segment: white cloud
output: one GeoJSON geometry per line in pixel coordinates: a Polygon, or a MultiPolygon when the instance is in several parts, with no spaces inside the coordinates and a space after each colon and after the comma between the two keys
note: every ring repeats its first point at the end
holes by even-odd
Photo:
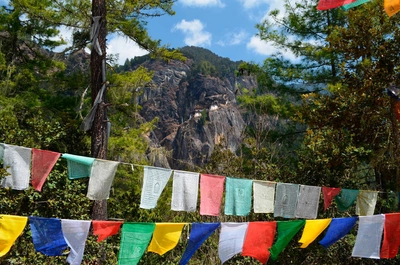
{"type": "Polygon", "coordinates": [[[223,38],[218,41],[217,44],[224,47],[225,46],[231,46],[240,44],[247,38],[248,34],[246,31],[242,30],[238,31],[240,32],[231,32],[229,33],[224,35],[223,38]]]}
{"type": "Polygon", "coordinates": [[[220,1],[222,0],[180,0],[179,2],[186,6],[194,6],[201,7],[212,6],[225,7],[225,4],[220,1]]]}
{"type": "Polygon", "coordinates": [[[195,19],[191,21],[187,21],[184,19],[180,21],[182,22],[177,23],[172,30],[178,30],[182,31],[185,36],[184,41],[186,45],[197,46],[207,46],[211,45],[211,40],[212,36],[210,32],[204,31],[204,27],[201,21],[197,19],[195,19]]]}
{"type": "MultiPolygon", "coordinates": [[[[254,8],[263,4],[268,4],[272,5],[273,4],[270,2],[275,2],[274,0],[239,0],[239,1],[243,6],[246,9],[250,9],[254,8]]],[[[283,2],[282,0],[281,2],[283,2]]]]}
{"type": "Polygon", "coordinates": [[[114,34],[112,34],[107,37],[109,40],[107,46],[107,53],[110,54],[119,54],[118,64],[123,65],[126,59],[130,59],[135,57],[144,55],[148,53],[149,52],[141,48],[133,41],[125,37],[114,34]]]}
{"type": "Polygon", "coordinates": [[[290,51],[280,50],[275,47],[271,44],[267,42],[262,40],[257,36],[253,36],[247,44],[247,49],[251,50],[256,53],[267,56],[271,56],[271,55],[276,53],[279,52],[283,55],[283,57],[293,62],[297,61],[298,57],[290,51]]]}

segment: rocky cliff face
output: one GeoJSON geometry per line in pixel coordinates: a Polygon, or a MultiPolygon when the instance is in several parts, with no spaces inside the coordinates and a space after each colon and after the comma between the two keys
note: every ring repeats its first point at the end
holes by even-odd
{"type": "Polygon", "coordinates": [[[176,169],[189,169],[195,166],[201,166],[208,162],[216,144],[221,144],[235,152],[239,145],[244,127],[244,122],[236,102],[236,95],[241,90],[238,88],[254,88],[256,84],[255,78],[250,76],[236,77],[233,73],[229,73],[222,77],[217,77],[195,72],[193,69],[196,64],[195,60],[189,59],[185,62],[172,61],[168,63],[157,60],[146,61],[143,65],[154,72],[152,85],[145,89],[139,100],[139,104],[142,105],[141,116],[148,121],[158,116],[159,124],[150,137],[153,147],[163,147],[172,152],[172,157],[168,159],[170,167],[176,169]]]}

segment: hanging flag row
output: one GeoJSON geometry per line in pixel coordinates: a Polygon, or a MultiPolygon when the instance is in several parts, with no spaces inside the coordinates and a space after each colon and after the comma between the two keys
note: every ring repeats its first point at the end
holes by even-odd
{"type": "MultiPolygon", "coordinates": [[[[317,7],[318,10],[327,10],[335,8],[341,7],[346,10],[353,8],[371,1],[369,0],[319,0],[317,7]]],[[[390,17],[399,12],[400,10],[400,5],[399,1],[389,0],[384,0],[384,7],[385,11],[389,17],[390,17]]]]}
{"type": "MultiPolygon", "coordinates": [[[[200,197],[200,215],[219,216],[223,197],[225,195],[224,215],[247,216],[253,208],[254,213],[273,213],[275,217],[313,219],[317,218],[319,203],[322,191],[324,202],[324,210],[328,208],[334,199],[339,210],[343,212],[347,210],[355,203],[356,207],[356,214],[362,216],[373,215],[379,191],[358,190],[315,186],[244,179],[147,166],[143,166],[144,170],[140,207],[146,209],[152,209],[156,207],[159,198],[169,180],[173,175],[171,210],[193,212],[197,210],[198,197],[200,197]]],[[[61,157],[67,160],[68,174],[69,179],[89,177],[87,197],[92,200],[105,200],[109,198],[110,191],[119,162],[97,159],[89,157],[54,152],[5,144],[0,144],[0,159],[3,159],[3,165],[10,174],[1,180],[1,186],[19,190],[27,189],[30,181],[36,190],[41,191],[43,184],[57,161],[61,157]]]]}
{"type": "Polygon", "coordinates": [[[254,213],[273,213],[274,217],[316,219],[322,191],[324,202],[324,210],[328,208],[334,199],[340,212],[346,211],[356,203],[356,214],[362,216],[373,215],[379,192],[375,191],[347,189],[327,187],[321,187],[305,185],[254,180],[229,177],[152,167],[144,166],[144,173],[140,207],[146,209],[152,209],[156,207],[159,198],[169,179],[173,175],[171,210],[176,211],[186,211],[191,212],[196,211],[198,198],[200,196],[200,215],[219,216],[223,197],[225,195],[224,215],[248,216],[253,206],[254,213]]]}
{"type": "MultiPolygon", "coordinates": [[[[325,234],[319,242],[324,248],[328,248],[342,238],[349,234],[358,221],[358,228],[356,240],[352,252],[352,257],[370,258],[375,259],[396,257],[400,243],[398,235],[400,231],[400,213],[389,213],[369,216],[334,218],[311,220],[271,221],[253,222],[192,223],[189,238],[184,252],[179,263],[181,265],[187,264],[196,251],[216,230],[220,227],[218,254],[222,264],[238,254],[255,258],[264,264],[271,258],[275,260],[299,231],[303,228],[299,248],[306,248],[312,243],[326,230],[325,234]]],[[[48,256],[63,256],[69,246],[69,254],[66,261],[70,264],[78,265],[82,262],[87,238],[90,227],[93,226],[93,234],[98,236],[98,242],[117,234],[121,230],[120,248],[118,258],[118,265],[137,264],[146,251],[162,255],[175,248],[180,241],[183,228],[188,223],[141,223],[109,221],[87,221],[36,217],[24,217],[9,215],[0,215],[0,258],[8,253],[15,241],[21,234],[29,220],[33,244],[36,251],[48,256]]]]}

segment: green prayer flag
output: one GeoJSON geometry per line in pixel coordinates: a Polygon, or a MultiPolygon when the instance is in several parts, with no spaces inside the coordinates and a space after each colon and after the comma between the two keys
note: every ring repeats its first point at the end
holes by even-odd
{"type": "Polygon", "coordinates": [[[68,175],[69,179],[74,179],[88,177],[90,176],[92,165],[95,159],[95,158],[76,155],[68,154],[62,154],[62,158],[66,159],[67,160],[68,170],[68,175]]]}
{"type": "Polygon", "coordinates": [[[138,264],[148,245],[150,241],[155,228],[155,223],[123,223],[122,229],[118,262],[119,265],[125,265],[138,264]]]}
{"type": "Polygon", "coordinates": [[[357,0],[357,1],[347,4],[341,7],[345,10],[347,10],[351,8],[356,7],[362,4],[369,2],[371,0],[357,0]]]}
{"type": "Polygon", "coordinates": [[[340,212],[343,212],[349,209],[354,203],[357,198],[358,194],[359,194],[359,190],[345,189],[341,189],[341,192],[335,197],[335,201],[340,212]]]}
{"type": "Polygon", "coordinates": [[[306,220],[295,220],[291,221],[277,221],[277,239],[273,246],[270,249],[271,258],[275,261],[278,257],[278,256],[288,244],[290,241],[299,231],[305,224],[306,220]]]}

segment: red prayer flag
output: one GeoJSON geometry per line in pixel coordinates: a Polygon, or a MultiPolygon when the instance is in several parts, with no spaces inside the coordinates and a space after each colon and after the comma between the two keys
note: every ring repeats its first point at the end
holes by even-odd
{"type": "Polygon", "coordinates": [[[341,6],[349,4],[356,1],[357,0],[320,0],[317,7],[318,10],[324,10],[336,8],[341,6]]]}
{"type": "Polygon", "coordinates": [[[37,191],[41,191],[43,185],[55,164],[59,158],[61,154],[60,153],[32,148],[32,162],[31,181],[32,185],[37,191]]]}
{"type": "Polygon", "coordinates": [[[205,174],[201,174],[200,183],[200,215],[205,215],[218,216],[220,213],[220,208],[223,195],[225,177],[216,175],[205,174]]]}
{"type": "Polygon", "coordinates": [[[120,228],[123,223],[123,221],[106,221],[92,220],[93,230],[93,234],[98,235],[97,243],[105,239],[110,236],[117,234],[119,232],[120,228]]]}
{"type": "Polygon", "coordinates": [[[400,122],[400,101],[397,101],[395,105],[395,115],[398,121],[400,122]]]}
{"type": "Polygon", "coordinates": [[[331,204],[331,203],[335,196],[336,196],[340,193],[341,189],[342,188],[340,188],[322,187],[322,191],[324,199],[324,210],[326,210],[331,204]]]}
{"type": "Polygon", "coordinates": [[[395,258],[398,252],[398,249],[400,245],[400,236],[399,238],[400,230],[400,213],[393,213],[391,214],[385,214],[384,230],[384,234],[383,241],[380,254],[380,258],[395,258]]]}
{"type": "Polygon", "coordinates": [[[242,256],[248,256],[258,259],[263,265],[267,262],[270,256],[270,252],[269,250],[272,246],[274,239],[276,231],[276,220],[271,222],[249,222],[249,223],[245,239],[243,245],[242,256]]]}

